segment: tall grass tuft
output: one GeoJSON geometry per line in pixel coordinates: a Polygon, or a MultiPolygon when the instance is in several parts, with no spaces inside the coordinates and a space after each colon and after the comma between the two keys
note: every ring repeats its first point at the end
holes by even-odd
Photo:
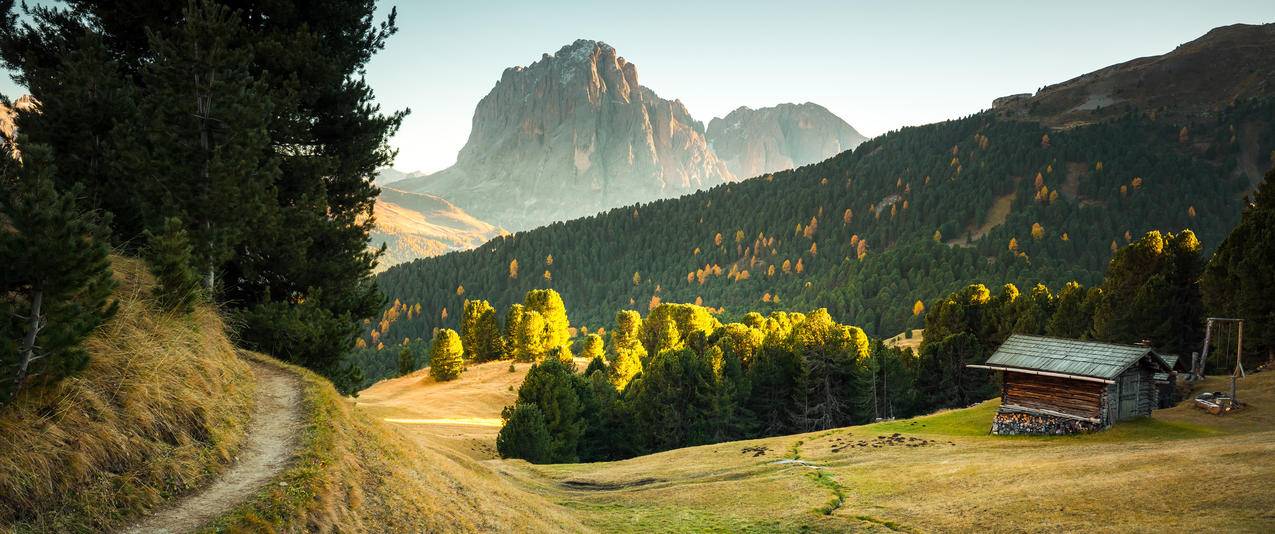
{"type": "Polygon", "coordinates": [[[31,389],[0,413],[0,531],[99,531],[119,527],[170,497],[200,486],[230,462],[243,437],[253,401],[255,381],[246,363],[238,359],[217,309],[199,305],[191,315],[162,313],[149,296],[154,281],[140,260],[113,258],[113,266],[118,285],[115,295],[120,304],[118,313],[85,342],[91,359],[86,370],[47,387],[31,389]]]}

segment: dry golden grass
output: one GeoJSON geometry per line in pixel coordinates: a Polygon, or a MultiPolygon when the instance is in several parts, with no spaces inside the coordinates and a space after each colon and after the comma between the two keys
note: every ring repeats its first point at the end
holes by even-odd
{"type": "Polygon", "coordinates": [[[883,343],[888,346],[901,349],[911,349],[918,352],[920,347],[924,339],[924,329],[911,329],[912,337],[908,338],[905,332],[884,340],[883,343]]]}
{"type": "Polygon", "coordinates": [[[119,313],[85,342],[92,360],[83,372],[46,388],[28,390],[15,404],[0,413],[0,531],[96,531],[117,527],[166,499],[202,484],[229,462],[243,435],[254,392],[251,370],[237,358],[216,310],[202,306],[188,318],[156,312],[148,300],[149,276],[140,261],[115,258],[112,263],[119,285],[115,296],[120,302],[119,313]]]}
{"type": "MultiPolygon", "coordinates": [[[[1082,436],[1036,437],[995,437],[986,434],[995,402],[916,419],[812,433],[683,449],[612,463],[541,466],[504,461],[502,471],[528,488],[578,511],[585,524],[606,531],[631,532],[900,530],[905,531],[1096,531],[1100,532],[1201,531],[1271,532],[1275,525],[1275,389],[1275,372],[1252,375],[1243,385],[1240,395],[1254,405],[1251,409],[1223,417],[1211,416],[1186,405],[1156,412],[1154,418],[1121,424],[1106,432],[1082,436]],[[870,446],[874,441],[896,433],[927,442],[926,446],[870,446]],[[778,459],[796,456],[820,468],[775,464],[778,459]],[[598,483],[619,489],[582,490],[566,481],[598,483]],[[759,458],[741,451],[743,447],[766,446],[771,450],[759,458]]],[[[1222,380],[1209,380],[1205,389],[1221,389],[1222,380]]]]}
{"type": "MultiPolygon", "coordinates": [[[[501,426],[501,410],[516,401],[517,391],[531,364],[516,363],[514,372],[509,371],[510,361],[499,361],[470,365],[458,380],[440,383],[429,377],[427,368],[408,375],[379,382],[359,394],[357,407],[388,423],[398,427],[411,437],[432,445],[444,445],[477,459],[497,458],[494,446],[496,436],[501,426]]],[[[582,369],[590,362],[578,357],[575,364],[582,369]]]]}
{"type": "Polygon", "coordinates": [[[415,444],[390,426],[354,408],[353,401],[340,397],[326,380],[306,370],[255,354],[257,360],[285,368],[302,376],[306,417],[301,449],[292,466],[247,503],[209,527],[209,531],[250,532],[490,532],[585,530],[573,516],[537,496],[513,487],[485,465],[445,446],[438,448],[415,444]]]}
{"type": "MultiPolygon", "coordinates": [[[[1079,531],[1122,532],[1213,530],[1268,533],[1275,526],[1275,381],[1275,373],[1261,373],[1242,382],[1241,395],[1253,408],[1223,417],[1211,416],[1184,404],[1094,435],[1045,437],[999,437],[987,435],[996,402],[919,418],[828,431],[680,449],[622,461],[590,464],[536,465],[510,459],[480,462],[520,489],[568,510],[586,528],[609,532],[1079,531]],[[884,445],[878,437],[897,433],[916,446],[884,445]],[[819,468],[773,462],[794,456],[819,468]],[[765,455],[756,456],[744,447],[767,447],[765,455]]],[[[518,383],[525,369],[510,375],[507,362],[474,366],[457,382],[438,384],[415,375],[385,382],[366,391],[357,406],[380,418],[449,420],[492,417],[515,397],[507,388],[518,383]]],[[[452,458],[488,456],[497,428],[424,423],[397,425],[422,448],[452,458]]],[[[1224,379],[1210,379],[1200,389],[1225,389],[1224,379]]],[[[575,530],[556,526],[542,530],[575,530]]]]}

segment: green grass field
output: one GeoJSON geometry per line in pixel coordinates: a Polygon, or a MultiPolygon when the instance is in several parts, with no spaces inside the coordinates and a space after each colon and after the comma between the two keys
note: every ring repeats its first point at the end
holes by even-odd
{"type": "Polygon", "coordinates": [[[1057,531],[1137,532],[1153,530],[1271,532],[1275,525],[1275,404],[1275,373],[1251,376],[1240,391],[1253,407],[1219,418],[1185,405],[1156,412],[1152,418],[1122,423],[1105,432],[1075,436],[991,436],[988,432],[997,401],[912,419],[812,433],[682,449],[617,462],[542,466],[493,459],[505,476],[573,512],[586,525],[607,532],[632,532],[1057,531]],[[784,458],[800,458],[810,465],[774,463],[784,458]],[[744,447],[766,447],[759,457],[744,447]]]}
{"type": "MultiPolygon", "coordinates": [[[[526,371],[511,373],[503,362],[475,365],[459,381],[442,383],[410,376],[383,382],[361,395],[357,406],[408,434],[417,445],[458,458],[472,458],[476,476],[507,484],[504,493],[544,507],[539,513],[557,518],[565,530],[589,529],[607,532],[788,532],[1071,531],[1134,532],[1158,530],[1275,532],[1275,373],[1254,374],[1242,383],[1241,396],[1253,405],[1247,410],[1218,418],[1186,405],[1154,412],[1153,417],[1119,424],[1104,432],[1075,436],[989,436],[997,400],[917,418],[803,434],[686,448],[621,461],[586,464],[540,465],[495,458],[493,445],[498,426],[476,423],[499,417],[500,407],[514,401],[513,385],[526,371]],[[808,464],[775,462],[796,457],[808,464]]],[[[1210,379],[1200,389],[1223,390],[1226,380],[1210,379]]]]}

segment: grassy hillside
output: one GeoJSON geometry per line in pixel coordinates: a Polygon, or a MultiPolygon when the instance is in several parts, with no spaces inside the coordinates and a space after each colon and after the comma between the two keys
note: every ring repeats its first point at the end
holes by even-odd
{"type": "Polygon", "coordinates": [[[135,259],[113,259],[120,312],[85,342],[91,361],[83,372],[44,389],[29,390],[12,406],[0,413],[0,531],[96,531],[116,528],[168,498],[197,487],[216,475],[233,457],[244,434],[246,418],[252,406],[255,383],[247,365],[236,357],[217,310],[203,305],[190,318],[156,312],[147,297],[152,281],[143,264],[135,259]]]}
{"type": "MultiPolygon", "coordinates": [[[[1275,409],[1275,373],[1262,373],[1245,380],[1240,394],[1255,406],[1251,410],[1219,418],[1185,405],[1156,412],[1152,418],[1118,425],[1100,434],[1058,437],[999,437],[987,435],[996,402],[919,418],[806,434],[688,448],[607,464],[533,465],[518,461],[501,462],[502,473],[575,512],[588,525],[603,531],[632,532],[906,531],[1150,531],[1168,527],[1176,531],[1269,532],[1275,525],[1275,492],[1268,483],[1275,474],[1275,409]]],[[[1221,389],[1222,379],[1207,382],[1205,389],[1221,389]]]]}
{"type": "Polygon", "coordinates": [[[376,227],[371,233],[371,245],[376,248],[385,243],[386,251],[377,268],[382,269],[418,258],[433,256],[456,250],[461,250],[475,247],[495,236],[500,235],[504,231],[476,218],[447,201],[434,195],[406,192],[386,187],[382,188],[374,209],[376,227]]]}
{"type": "Polygon", "coordinates": [[[562,509],[536,495],[518,489],[496,475],[491,469],[454,448],[410,438],[364,411],[355,409],[353,402],[338,395],[329,382],[307,370],[260,355],[250,355],[253,359],[298,373],[305,384],[304,401],[307,415],[301,440],[301,450],[291,466],[244,505],[208,527],[208,531],[253,532],[393,532],[530,531],[581,530],[585,527],[562,509]]]}
{"type": "MultiPolygon", "coordinates": [[[[988,435],[997,401],[922,417],[817,432],[680,449],[621,461],[584,464],[534,465],[518,460],[488,460],[480,464],[548,503],[552,512],[604,532],[945,531],[1147,531],[1171,525],[1173,530],[1269,531],[1275,524],[1275,492],[1264,482],[1275,475],[1275,465],[1268,461],[1275,448],[1275,373],[1256,373],[1241,383],[1240,394],[1253,408],[1223,417],[1210,416],[1188,405],[1158,411],[1150,418],[1119,424],[1107,431],[1088,435],[1041,437],[988,435]]],[[[421,449],[455,458],[491,458],[496,427],[486,423],[515,397],[508,389],[526,373],[522,365],[512,374],[504,361],[472,366],[460,380],[439,384],[419,373],[378,384],[362,393],[358,408],[405,431],[421,449]]],[[[1227,389],[1225,378],[1211,378],[1196,390],[1227,389]]]]}

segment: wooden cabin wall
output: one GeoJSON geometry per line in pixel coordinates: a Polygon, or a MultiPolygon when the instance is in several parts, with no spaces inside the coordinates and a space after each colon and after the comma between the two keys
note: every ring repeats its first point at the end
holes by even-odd
{"type": "Polygon", "coordinates": [[[1003,403],[1021,406],[1028,408],[1051,410],[1081,417],[1102,418],[1103,394],[1107,384],[1096,382],[1013,372],[1006,371],[1004,375],[1003,403]]]}
{"type": "Polygon", "coordinates": [[[1151,367],[1140,363],[1129,368],[1115,379],[1115,383],[1108,387],[1109,406],[1106,414],[1111,422],[1133,418],[1150,416],[1159,403],[1159,393],[1158,388],[1153,379],[1154,371],[1151,367]],[[1133,414],[1131,417],[1120,418],[1120,404],[1122,401],[1119,386],[1126,375],[1137,375],[1139,389],[1133,414]]]}

